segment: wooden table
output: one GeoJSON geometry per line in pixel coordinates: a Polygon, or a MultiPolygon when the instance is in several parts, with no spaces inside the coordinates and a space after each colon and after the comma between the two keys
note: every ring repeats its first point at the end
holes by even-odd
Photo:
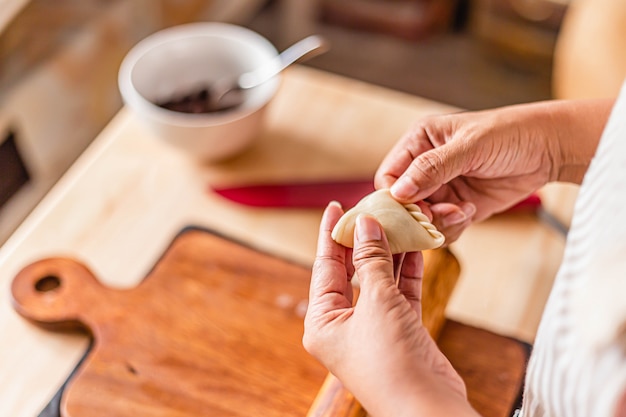
{"type": "Polygon", "coordinates": [[[14,17],[28,4],[29,0],[0,0],[0,33],[2,33],[5,28],[14,17]]]}
{"type": "MultiPolygon", "coordinates": [[[[16,273],[28,263],[52,255],[72,256],[88,265],[107,286],[132,287],[142,279],[183,226],[196,225],[206,227],[270,253],[305,264],[313,262],[320,210],[251,209],[226,201],[208,191],[208,184],[239,184],[256,181],[356,178],[372,176],[382,157],[412,122],[422,115],[454,111],[452,107],[296,65],[285,73],[281,89],[270,107],[266,125],[253,149],[232,160],[214,165],[201,164],[151,136],[126,108],[120,112],[0,250],[0,403],[2,416],[29,417],[37,414],[65,380],[86,349],[89,340],[82,335],[49,333],[26,322],[11,308],[9,286],[16,273]]],[[[462,274],[448,309],[449,318],[531,342],[562,253],[564,239],[531,215],[506,215],[473,226],[453,248],[461,264],[462,274]]]]}

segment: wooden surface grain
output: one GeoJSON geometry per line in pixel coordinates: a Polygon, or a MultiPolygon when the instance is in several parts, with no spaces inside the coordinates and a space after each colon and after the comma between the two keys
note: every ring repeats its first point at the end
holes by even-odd
{"type": "MultiPolygon", "coordinates": [[[[453,107],[296,65],[285,73],[280,90],[268,109],[268,119],[254,146],[241,156],[210,166],[167,146],[149,133],[128,109],[122,110],[49,193],[0,250],[0,308],[0,370],[2,415],[21,417],[36,415],[61,385],[81,357],[89,341],[85,336],[48,334],[20,318],[10,305],[9,284],[23,266],[47,256],[68,256],[90,265],[91,270],[109,287],[133,288],[146,274],[181,228],[189,224],[197,224],[285,259],[309,265],[313,259],[321,210],[260,210],[237,205],[209,192],[208,184],[231,185],[265,181],[340,179],[370,177],[388,150],[413,122],[423,115],[456,111],[453,107]]],[[[562,254],[564,239],[531,215],[499,218],[474,225],[452,249],[460,263],[461,274],[446,313],[451,319],[531,341],[562,254]]]]}
{"type": "Polygon", "coordinates": [[[84,325],[93,336],[95,341],[87,359],[63,393],[61,407],[62,417],[130,416],[147,415],[192,416],[208,415],[231,416],[301,416],[305,414],[322,383],[326,370],[302,348],[301,341],[310,274],[310,268],[283,261],[203,230],[188,229],[180,234],[144,280],[133,289],[117,290],[106,287],[83,265],[67,258],[43,259],[24,268],[13,282],[12,291],[16,308],[24,317],[44,327],[66,329],[72,323],[84,325]]]}
{"type": "Polygon", "coordinates": [[[521,392],[523,386],[526,367],[530,354],[530,346],[517,340],[453,321],[447,320],[437,341],[439,347],[465,382],[469,401],[475,410],[483,417],[512,417],[516,408],[520,406],[521,392]]]}
{"type": "Polygon", "coordinates": [[[17,14],[28,4],[29,0],[0,0],[0,35],[6,27],[17,14]]]}

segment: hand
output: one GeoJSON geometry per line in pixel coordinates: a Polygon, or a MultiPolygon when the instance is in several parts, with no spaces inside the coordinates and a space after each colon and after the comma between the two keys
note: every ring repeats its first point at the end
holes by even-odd
{"type": "Polygon", "coordinates": [[[580,100],[576,101],[556,101],[504,107],[496,110],[429,117],[421,121],[399,141],[383,161],[375,177],[376,188],[391,188],[392,195],[401,202],[407,203],[425,199],[429,202],[434,224],[446,237],[447,244],[453,242],[472,221],[480,221],[519,202],[550,181],[563,181],[580,182],[594,153],[612,105],[612,100],[580,100]]]}
{"type": "Polygon", "coordinates": [[[392,258],[384,232],[374,218],[358,217],[355,235],[355,246],[352,252],[331,239],[331,231],[343,212],[337,203],[331,203],[326,210],[321,223],[316,260],[314,264],[303,341],[305,348],[322,363],[355,395],[372,416],[380,416],[439,415],[476,415],[467,401],[464,383],[437,346],[421,322],[421,282],[423,270],[422,253],[407,253],[401,267],[398,285],[394,283],[392,258]],[[353,308],[352,284],[350,280],[354,272],[359,276],[361,290],[357,303],[353,308]]]}

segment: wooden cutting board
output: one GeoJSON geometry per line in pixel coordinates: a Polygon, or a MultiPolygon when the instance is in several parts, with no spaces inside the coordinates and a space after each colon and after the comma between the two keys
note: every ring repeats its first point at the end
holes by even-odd
{"type": "MultiPolygon", "coordinates": [[[[361,414],[360,405],[338,385],[335,391],[320,390],[328,372],[303,350],[301,342],[311,268],[286,262],[202,229],[189,228],[179,234],[148,276],[135,288],[123,290],[104,287],[84,265],[66,258],[45,259],[24,268],[14,280],[12,288],[15,309],[23,316],[41,326],[55,330],[81,328],[90,331],[94,340],[90,350],[62,391],[59,413],[62,417],[137,416],[299,416],[312,415],[345,417],[335,410],[347,407],[361,414]],[[334,406],[313,399],[330,396],[334,406]]],[[[487,416],[504,417],[515,403],[521,382],[527,350],[516,341],[453,322],[445,323],[443,312],[459,272],[455,258],[447,250],[427,251],[424,290],[430,297],[424,309],[428,319],[425,324],[435,336],[441,332],[440,345],[466,380],[470,401],[487,416]],[[501,361],[493,361],[494,353],[501,357],[501,361]]]]}
{"type": "Polygon", "coordinates": [[[60,329],[82,325],[92,333],[95,340],[89,355],[66,388],[61,403],[61,415],[65,417],[129,416],[303,416],[307,411],[328,372],[302,348],[303,316],[308,293],[309,269],[267,255],[205,231],[189,229],[179,235],[156,266],[135,289],[117,290],[103,287],[89,270],[77,262],[64,258],[46,259],[28,266],[14,280],[12,289],[16,308],[21,315],[45,327],[60,329]]]}

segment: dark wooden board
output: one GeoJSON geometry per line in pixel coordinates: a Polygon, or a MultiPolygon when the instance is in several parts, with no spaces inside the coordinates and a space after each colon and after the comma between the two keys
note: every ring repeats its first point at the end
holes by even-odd
{"type": "Polygon", "coordinates": [[[468,398],[473,407],[484,417],[506,417],[511,416],[520,403],[527,362],[530,354],[530,346],[520,341],[456,322],[448,320],[443,329],[437,342],[439,346],[466,383],[468,398]]]}

